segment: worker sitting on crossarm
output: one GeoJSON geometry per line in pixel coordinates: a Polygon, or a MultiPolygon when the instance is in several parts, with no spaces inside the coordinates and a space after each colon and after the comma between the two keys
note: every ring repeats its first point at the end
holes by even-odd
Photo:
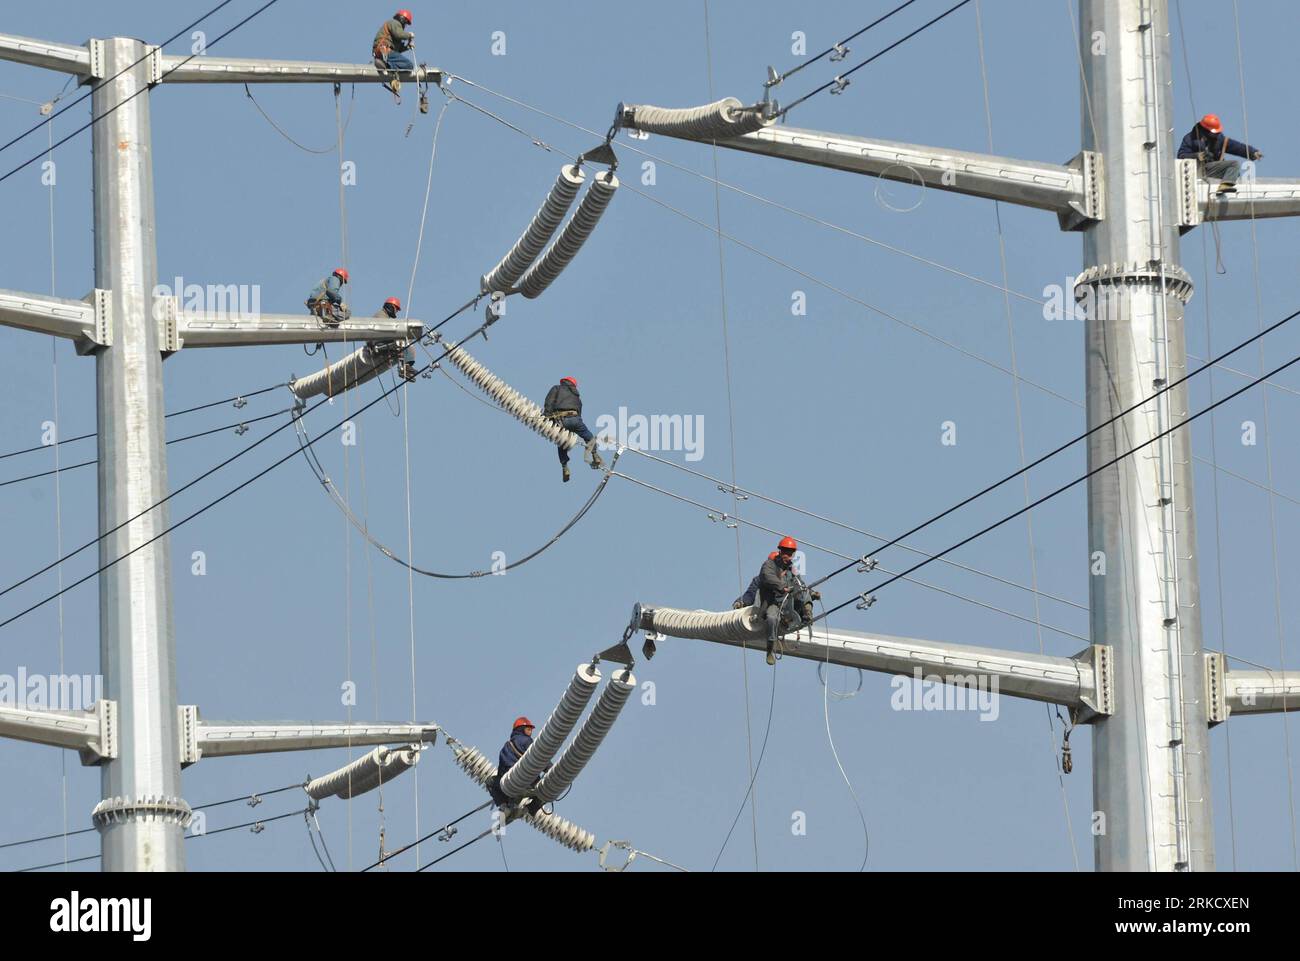
{"type": "MultiPolygon", "coordinates": [[[[413,382],[416,378],[414,347],[408,345],[402,351],[402,356],[398,364],[398,374],[404,381],[413,382]]],[[[385,301],[380,310],[375,313],[375,318],[396,320],[402,309],[401,301],[395,297],[390,297],[385,301]]],[[[387,346],[396,347],[395,343],[387,346]]]]}
{"type": "Polygon", "coordinates": [[[1207,113],[1183,139],[1177,153],[1178,159],[1195,159],[1200,162],[1204,175],[1208,178],[1217,178],[1221,181],[1216,194],[1234,193],[1241,169],[1239,161],[1225,159],[1228,154],[1256,161],[1263,157],[1262,152],[1247,144],[1223,135],[1221,119],[1216,115],[1207,113]]]}
{"type": "MultiPolygon", "coordinates": [[[[734,601],[732,607],[737,610],[754,605],[757,599],[760,579],[757,574],[751,581],[749,585],[741,596],[734,601]]],[[[768,557],[769,561],[777,559],[778,551],[772,551],[768,557]]]]}
{"type": "Polygon", "coordinates": [[[764,611],[767,630],[766,662],[770,665],[775,665],[774,648],[779,635],[791,629],[797,629],[811,622],[813,617],[813,601],[820,599],[820,594],[808,588],[793,567],[793,560],[798,544],[792,537],[786,536],[779,543],[775,558],[770,555],[758,574],[758,600],[764,611]]]}
{"type": "MultiPolygon", "coordinates": [[[[582,419],[582,403],[576,380],[571,377],[565,377],[546,394],[543,414],[565,429],[578,435],[586,444],[592,468],[599,469],[604,466],[596,447],[596,440],[582,419]]],[[[571,476],[568,465],[570,458],[568,448],[562,443],[558,445],[563,481],[568,482],[571,476]]]]}
{"type": "Polygon", "coordinates": [[[318,282],[311,292],[306,302],[309,311],[320,318],[329,326],[336,326],[350,317],[350,311],[343,302],[342,287],[350,281],[348,271],[341,267],[334,270],[330,275],[318,282]]]}
{"type": "MultiPolygon", "coordinates": [[[[413,47],[415,34],[407,29],[414,22],[411,10],[401,9],[396,12],[393,17],[382,24],[374,40],[372,52],[377,68],[401,71],[414,71],[415,63],[409,52],[413,47]]],[[[396,95],[400,89],[400,80],[395,74],[385,85],[396,95]]]]}

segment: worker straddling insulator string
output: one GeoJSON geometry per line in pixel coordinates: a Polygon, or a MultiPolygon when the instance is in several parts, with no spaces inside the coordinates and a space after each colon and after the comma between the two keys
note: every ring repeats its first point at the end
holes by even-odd
{"type": "Polygon", "coordinates": [[[778,549],[770,554],[744,594],[733,603],[733,609],[756,605],[763,611],[766,628],[766,660],[768,665],[775,665],[775,646],[779,636],[797,631],[812,622],[814,614],[813,602],[822,598],[819,592],[809,589],[792,564],[798,546],[794,538],[786,536],[779,542],[778,549]]]}
{"type": "Polygon", "coordinates": [[[798,542],[787,536],[769,556],[745,592],[733,604],[733,610],[725,612],[637,606],[633,623],[635,627],[667,636],[733,642],[766,638],[766,660],[769,665],[775,665],[777,644],[782,637],[811,626],[814,615],[813,602],[821,599],[820,593],[809,588],[793,565],[798,542]]]}
{"type": "Polygon", "coordinates": [[[569,481],[569,451],[576,446],[585,445],[584,457],[594,469],[603,469],[603,463],[597,448],[602,439],[594,436],[581,419],[582,403],[574,377],[565,377],[547,393],[545,410],[504,382],[457,344],[446,341],[446,358],[505,411],[546,439],[557,445],[564,481],[569,481]]]}

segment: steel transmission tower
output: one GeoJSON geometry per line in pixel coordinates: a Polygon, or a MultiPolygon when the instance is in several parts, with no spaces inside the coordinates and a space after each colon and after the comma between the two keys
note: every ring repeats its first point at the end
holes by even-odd
{"type": "MultiPolygon", "coordinates": [[[[1091,646],[1072,658],[840,631],[787,642],[786,654],[904,675],[916,667],[998,678],[1002,693],[1066,706],[1094,731],[1095,867],[1102,870],[1204,870],[1214,868],[1207,728],[1234,715],[1284,711],[1300,697],[1300,683],[1281,672],[1227,671],[1223,656],[1202,650],[1190,437],[1181,429],[1088,481],[1090,562],[1105,565],[1091,580],[1091,646]]],[[[1135,404],[1142,406],[1089,437],[1088,465],[1102,465],[1188,418],[1186,385],[1141,404],[1187,371],[1182,315],[1193,286],[1178,262],[1178,235],[1204,221],[1300,215],[1300,181],[1249,179],[1231,199],[1212,198],[1194,162],[1174,160],[1167,8],[1154,0],[1080,0],[1080,62],[1083,79],[1083,151],[1063,165],[776,126],[718,142],[719,146],[1052,211],[1063,229],[1083,233],[1084,264],[1075,293],[1094,306],[1086,318],[1087,425],[1096,428],[1135,404]]],[[[76,74],[96,86],[94,150],[96,290],[86,303],[0,290],[0,323],[72,338],[98,359],[101,534],[101,565],[166,529],[165,508],[114,530],[166,495],[161,359],[181,346],[401,339],[423,328],[369,321],[342,332],[321,330],[310,317],[278,316],[234,323],[181,315],[148,296],[156,280],[147,93],[106,115],[104,111],[159,82],[379,82],[374,68],[338,64],[173,57],[121,37],[76,47],[0,35],[0,58],[76,74]]],[[[431,726],[207,725],[193,707],[177,706],[166,537],[115,565],[100,578],[102,658],[106,699],[85,715],[0,709],[0,735],[79,749],[87,762],[103,764],[104,799],[96,810],[107,870],[163,870],[183,867],[180,768],[204,755],[423,740],[431,726]]]]}
{"type": "MultiPolygon", "coordinates": [[[[1091,647],[1073,658],[1048,657],[930,640],[827,631],[786,644],[786,654],[903,675],[915,668],[998,678],[1001,693],[1069,706],[1093,730],[1095,863],[1098,870],[1210,870],[1214,868],[1208,728],[1230,714],[1295,710],[1300,684],[1283,672],[1227,671],[1223,655],[1203,651],[1190,431],[1179,429],[1088,480],[1091,647]]],[[[1062,229],[1082,233],[1083,267],[1074,292],[1086,308],[1086,402],[1089,471],[1183,423],[1189,417],[1187,384],[1162,391],[1187,373],[1183,315],[1193,284],[1179,262],[1179,235],[1203,222],[1300,215],[1300,181],[1247,178],[1233,197],[1213,197],[1195,162],[1174,159],[1168,9],[1159,0],[1080,0],[1079,64],[1082,82],[1082,152],[1066,164],[1054,164],[773,125],[716,142],[718,146],[1055,212],[1062,229]]],[[[661,129],[659,133],[710,142],[708,136],[661,129]]],[[[655,629],[656,617],[637,614],[645,628],[655,629]]],[[[699,633],[687,636],[727,643],[740,642],[699,633]]],[[[848,82],[836,77],[836,93],[848,82]]]]}
{"type": "Polygon", "coordinates": [[[365,319],[326,329],[311,315],[209,315],[179,310],[176,298],[154,297],[158,278],[149,91],[159,83],[378,83],[386,78],[369,65],[173,57],[132,38],[93,39],[80,47],[0,34],[0,59],[62,71],[92,85],[95,291],[83,302],[0,289],[0,323],[75,340],[79,352],[96,358],[99,527],[99,611],[104,698],[87,713],[0,707],[0,735],[80,751],[83,762],[101,766],[103,799],[92,814],[102,838],[102,868],[108,871],[172,871],[184,868],[183,836],[192,812],[182,797],[181,769],[202,757],[431,740],[436,727],[416,724],[208,724],[195,707],[178,703],[169,539],[161,535],[168,525],[167,477],[163,398],[163,358],[182,348],[299,343],[404,341],[421,336],[420,321],[365,319]]]}

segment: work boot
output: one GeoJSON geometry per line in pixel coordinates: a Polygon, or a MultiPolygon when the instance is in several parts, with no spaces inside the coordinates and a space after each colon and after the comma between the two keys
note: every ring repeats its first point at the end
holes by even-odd
{"type": "Polygon", "coordinates": [[[603,468],[603,461],[597,449],[597,443],[594,438],[586,445],[590,455],[590,466],[594,469],[598,470],[603,468]]]}
{"type": "Polygon", "coordinates": [[[413,382],[417,377],[415,365],[408,361],[401,361],[398,367],[398,373],[402,380],[408,382],[413,382]]]}
{"type": "Polygon", "coordinates": [[[776,661],[772,647],[769,646],[766,653],[766,663],[770,666],[775,666],[776,661]]]}
{"type": "Polygon", "coordinates": [[[400,95],[401,83],[399,76],[394,75],[391,79],[383,85],[392,92],[396,96],[400,95]]]}
{"type": "Polygon", "coordinates": [[[571,477],[569,466],[566,464],[562,466],[562,472],[563,482],[566,483],[570,481],[571,477]]]}
{"type": "Polygon", "coordinates": [[[1226,182],[1221,182],[1216,192],[1219,195],[1236,193],[1237,189],[1236,185],[1234,183],[1226,182]]]}

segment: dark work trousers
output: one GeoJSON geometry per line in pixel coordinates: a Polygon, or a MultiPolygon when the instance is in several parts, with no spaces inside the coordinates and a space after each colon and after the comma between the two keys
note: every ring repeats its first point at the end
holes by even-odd
{"type": "MultiPolygon", "coordinates": [[[[576,434],[585,442],[589,442],[593,439],[593,435],[579,415],[575,415],[562,418],[559,423],[563,428],[576,434]]],[[[568,465],[570,458],[569,450],[564,445],[557,445],[559,460],[562,465],[568,465]]]]}

